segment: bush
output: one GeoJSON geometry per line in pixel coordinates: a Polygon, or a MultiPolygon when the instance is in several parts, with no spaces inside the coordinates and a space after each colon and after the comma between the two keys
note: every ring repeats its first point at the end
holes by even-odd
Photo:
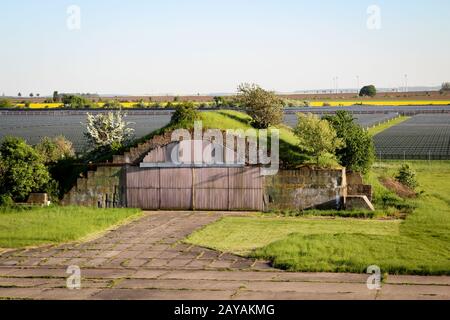
{"type": "Polygon", "coordinates": [[[133,135],[134,129],[128,127],[130,123],[125,121],[126,114],[122,113],[122,111],[115,111],[117,112],[100,113],[96,115],[87,114],[87,131],[85,135],[92,147],[96,149],[101,149],[107,151],[117,151],[131,140],[133,135]]]}
{"type": "Polygon", "coordinates": [[[216,96],[213,98],[215,105],[215,107],[220,107],[224,105],[225,101],[224,97],[220,96],[216,96]]]}
{"type": "Polygon", "coordinates": [[[59,183],[55,180],[50,180],[45,186],[44,190],[48,195],[49,201],[53,202],[51,203],[55,203],[59,202],[60,194],[60,190],[59,183]]]}
{"type": "Polygon", "coordinates": [[[142,98],[140,101],[133,105],[133,107],[138,108],[145,108],[149,107],[149,104],[148,106],[142,98]]]}
{"type": "Polygon", "coordinates": [[[179,127],[189,127],[193,126],[194,121],[198,120],[199,118],[199,113],[195,106],[192,102],[185,102],[178,105],[177,106],[171,118],[171,124],[176,126],[179,127]]]}
{"type": "Polygon", "coordinates": [[[334,155],[336,149],[343,145],[342,140],[337,137],[336,132],[329,122],[321,119],[317,116],[313,114],[298,113],[298,123],[294,130],[295,135],[299,138],[299,146],[309,154],[315,158],[317,166],[320,164],[320,158],[325,156],[328,154],[334,155]]]}
{"type": "Polygon", "coordinates": [[[408,164],[404,164],[399,170],[395,178],[397,181],[410,188],[414,190],[418,185],[417,179],[416,178],[416,174],[408,164]]]}
{"type": "Polygon", "coordinates": [[[441,89],[440,88],[440,93],[443,93],[450,92],[450,82],[445,82],[444,84],[443,82],[441,89]]]}
{"type": "Polygon", "coordinates": [[[335,115],[323,117],[331,124],[335,130],[338,138],[342,139],[344,143],[341,147],[336,150],[336,155],[341,165],[346,167],[351,170],[360,172],[367,173],[375,159],[375,149],[373,140],[369,133],[356,123],[355,124],[354,119],[350,113],[346,111],[338,111],[335,115]]]}
{"type": "Polygon", "coordinates": [[[237,100],[242,108],[246,111],[253,120],[252,125],[256,128],[261,129],[265,129],[271,126],[277,125],[282,122],[284,114],[284,104],[283,100],[277,97],[274,92],[267,91],[255,84],[241,84],[238,88],[238,94],[237,100]]]}
{"type": "Polygon", "coordinates": [[[58,136],[54,138],[44,137],[35,147],[36,151],[40,153],[43,158],[45,163],[49,164],[50,163],[55,163],[61,160],[73,157],[75,154],[72,143],[63,136],[58,136]]]}
{"type": "Polygon", "coordinates": [[[0,108],[12,108],[13,106],[10,100],[6,99],[0,99],[0,108]]]}
{"type": "Polygon", "coordinates": [[[10,195],[8,194],[0,194],[0,207],[10,207],[14,206],[14,202],[10,195]]]}
{"type": "Polygon", "coordinates": [[[364,86],[360,91],[359,96],[367,96],[372,97],[376,96],[377,92],[376,87],[373,85],[367,85],[369,86],[364,86]]]}
{"type": "Polygon", "coordinates": [[[70,108],[80,109],[83,108],[92,108],[96,106],[93,102],[83,97],[74,95],[63,95],[62,100],[63,103],[65,107],[70,108]]]}
{"type": "Polygon", "coordinates": [[[103,106],[103,108],[108,109],[121,109],[123,107],[121,103],[119,101],[115,100],[108,100],[103,106]]]}
{"type": "Polygon", "coordinates": [[[0,146],[0,194],[11,196],[13,200],[20,202],[25,200],[31,192],[41,192],[45,191],[47,185],[50,181],[50,175],[42,157],[34,148],[30,146],[22,138],[6,137],[0,146]]]}

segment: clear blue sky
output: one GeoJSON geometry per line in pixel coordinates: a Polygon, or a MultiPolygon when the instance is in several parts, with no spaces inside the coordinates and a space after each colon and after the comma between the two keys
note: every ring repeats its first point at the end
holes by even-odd
{"type": "Polygon", "coordinates": [[[394,1],[356,0],[341,1],[261,0],[130,0],[126,1],[102,0],[2,0],[0,4],[0,91],[10,95],[33,92],[49,94],[54,90],[64,92],[128,93],[133,94],[234,92],[240,82],[255,82],[269,89],[285,92],[289,91],[333,87],[333,77],[338,76],[340,88],[356,87],[356,76],[359,75],[361,84],[372,83],[382,87],[402,86],[404,74],[408,74],[410,85],[437,85],[444,81],[450,81],[450,0],[398,0],[394,1]],[[71,31],[66,26],[68,6],[75,4],[81,8],[81,30],[71,31]],[[381,8],[381,30],[367,29],[367,7],[374,4],[381,8]]]}

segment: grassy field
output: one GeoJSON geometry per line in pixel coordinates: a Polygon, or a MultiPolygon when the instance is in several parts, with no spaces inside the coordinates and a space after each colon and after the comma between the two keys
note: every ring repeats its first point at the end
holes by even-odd
{"type": "Polygon", "coordinates": [[[142,215],[141,211],[136,209],[97,209],[81,207],[58,207],[43,208],[38,207],[32,208],[0,208],[0,248],[15,248],[48,244],[55,244],[68,242],[78,240],[88,236],[94,235],[107,229],[142,215]]]}
{"type": "Polygon", "coordinates": [[[373,127],[368,130],[369,134],[373,136],[374,136],[392,127],[402,123],[409,119],[410,119],[410,117],[404,116],[400,116],[396,118],[381,124],[373,127]]]}
{"type": "MultiPolygon", "coordinates": [[[[266,217],[257,215],[251,217],[225,218],[191,235],[186,241],[191,243],[229,252],[247,255],[270,260],[277,267],[291,271],[352,272],[363,273],[369,265],[379,265],[383,271],[392,274],[450,274],[450,162],[418,162],[410,162],[417,172],[420,185],[419,190],[425,191],[418,199],[404,201],[416,206],[415,210],[407,216],[405,220],[365,220],[338,218],[333,219],[309,218],[266,217]]],[[[374,165],[370,179],[376,180],[380,177],[392,175],[402,163],[398,162],[386,162],[374,165]]],[[[375,183],[375,201],[379,206],[384,198],[401,201],[390,191],[385,189],[380,183],[375,183]]]]}
{"type": "Polygon", "coordinates": [[[270,217],[266,215],[255,215],[248,217],[227,217],[210,226],[189,236],[187,242],[195,244],[201,244],[207,247],[226,252],[232,252],[241,255],[249,255],[256,249],[264,247],[275,241],[284,239],[293,233],[304,235],[332,234],[347,233],[345,234],[359,233],[375,235],[398,235],[399,231],[400,221],[396,220],[375,221],[359,219],[349,219],[341,218],[331,219],[316,217],[317,218],[270,217]]]}
{"type": "MultiPolygon", "coordinates": [[[[241,129],[245,130],[254,128],[250,125],[251,119],[248,115],[242,112],[227,110],[223,110],[219,111],[213,111],[203,112],[200,114],[204,128],[211,128],[223,130],[232,129],[241,129]]],[[[279,129],[280,137],[280,158],[282,162],[290,164],[294,166],[300,164],[307,164],[313,162],[298,146],[299,142],[292,129],[282,123],[275,128],[279,129]]],[[[340,167],[335,160],[323,156],[321,163],[329,167],[340,167]]]]}

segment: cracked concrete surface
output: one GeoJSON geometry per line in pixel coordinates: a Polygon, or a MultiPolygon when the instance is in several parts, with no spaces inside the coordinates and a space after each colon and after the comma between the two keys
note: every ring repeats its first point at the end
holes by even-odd
{"type": "Polygon", "coordinates": [[[288,299],[450,299],[450,276],[389,276],[381,290],[369,290],[366,285],[367,275],[362,274],[328,273],[291,273],[272,268],[268,262],[250,259],[182,243],[181,240],[194,231],[226,215],[234,215],[238,213],[213,212],[148,212],[143,218],[110,232],[99,238],[88,242],[10,251],[0,254],[0,298],[27,299],[139,299],[209,300],[288,299]],[[81,290],[66,289],[67,268],[70,264],[81,267],[81,290]]]}

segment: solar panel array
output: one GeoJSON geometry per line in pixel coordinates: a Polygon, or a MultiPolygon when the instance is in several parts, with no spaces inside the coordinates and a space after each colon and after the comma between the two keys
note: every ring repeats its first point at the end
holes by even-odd
{"type": "Polygon", "coordinates": [[[390,128],[382,132],[374,137],[377,155],[381,159],[427,159],[431,160],[450,159],[450,114],[432,115],[419,114],[400,124],[390,128]]]}
{"type": "MultiPolygon", "coordinates": [[[[85,151],[88,147],[87,139],[84,136],[86,119],[86,115],[65,115],[63,116],[23,114],[24,115],[4,115],[0,116],[0,139],[7,135],[22,137],[30,144],[36,144],[44,137],[52,137],[62,135],[73,142],[75,150],[79,152],[85,151]]],[[[126,117],[126,121],[130,123],[130,127],[135,128],[135,137],[138,138],[145,136],[151,132],[164,126],[170,122],[170,114],[152,115],[144,115],[130,115],[126,117]]]]}
{"type": "MultiPolygon", "coordinates": [[[[450,159],[450,112],[440,114],[418,114],[407,121],[388,129],[374,137],[377,155],[380,159],[450,159]]],[[[9,135],[22,137],[32,144],[36,144],[45,136],[53,137],[59,135],[63,135],[73,142],[75,149],[80,152],[87,150],[87,141],[84,136],[86,116],[85,111],[73,112],[19,112],[3,112],[0,116],[0,140],[5,136],[9,135]]],[[[135,137],[139,138],[169,123],[171,117],[170,112],[144,111],[130,112],[126,119],[135,130],[135,137]]],[[[374,114],[353,114],[357,122],[364,127],[369,127],[396,117],[398,113],[376,113],[374,114]]],[[[284,120],[289,126],[295,126],[297,119],[296,113],[287,113],[284,120]]]]}

